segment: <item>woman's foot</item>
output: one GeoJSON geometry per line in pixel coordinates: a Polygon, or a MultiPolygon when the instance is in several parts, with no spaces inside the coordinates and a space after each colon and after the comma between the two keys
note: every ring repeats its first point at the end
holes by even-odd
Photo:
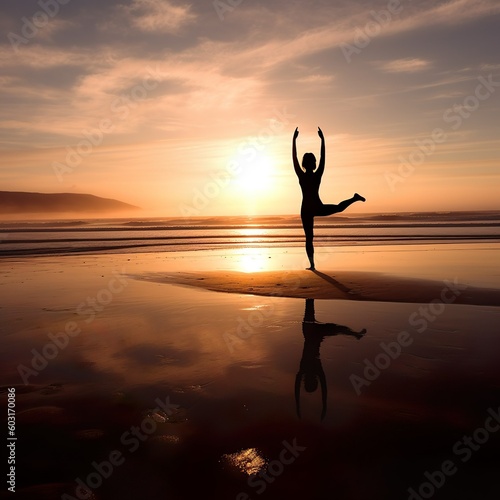
{"type": "Polygon", "coordinates": [[[366,329],[362,329],[360,332],[355,335],[357,339],[358,340],[362,339],[364,335],[365,335],[367,331],[366,329]]]}
{"type": "Polygon", "coordinates": [[[355,193],[353,197],[356,201],[360,201],[365,202],[366,200],[365,198],[357,193],[355,193]]]}
{"type": "Polygon", "coordinates": [[[314,271],[315,269],[315,267],[313,266],[309,267],[305,269],[308,270],[314,271]]]}

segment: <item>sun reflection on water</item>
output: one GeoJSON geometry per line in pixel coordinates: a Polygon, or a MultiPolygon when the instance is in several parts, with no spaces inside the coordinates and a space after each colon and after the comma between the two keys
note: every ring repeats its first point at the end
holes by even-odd
{"type": "Polygon", "coordinates": [[[270,235],[272,233],[267,229],[259,227],[247,227],[245,228],[237,229],[236,232],[239,236],[243,237],[245,242],[250,243],[256,243],[260,242],[265,241],[265,237],[270,235]]]}
{"type": "Polygon", "coordinates": [[[260,452],[255,448],[250,448],[248,449],[244,449],[238,452],[230,454],[226,454],[222,456],[223,461],[242,472],[248,475],[252,475],[257,473],[265,467],[266,461],[260,452]]]}
{"type": "Polygon", "coordinates": [[[258,248],[247,248],[238,255],[236,259],[237,270],[242,272],[249,273],[268,270],[271,270],[271,258],[268,253],[258,248]]]}

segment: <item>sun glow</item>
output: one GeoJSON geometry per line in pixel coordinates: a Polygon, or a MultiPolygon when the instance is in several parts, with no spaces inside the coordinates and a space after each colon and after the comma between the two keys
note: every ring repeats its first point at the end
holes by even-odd
{"type": "Polygon", "coordinates": [[[250,159],[242,157],[244,155],[239,155],[233,160],[242,167],[241,172],[237,177],[236,181],[239,188],[246,194],[259,193],[270,190],[273,185],[273,180],[274,167],[273,162],[269,156],[260,152],[255,152],[254,157],[250,159]]]}

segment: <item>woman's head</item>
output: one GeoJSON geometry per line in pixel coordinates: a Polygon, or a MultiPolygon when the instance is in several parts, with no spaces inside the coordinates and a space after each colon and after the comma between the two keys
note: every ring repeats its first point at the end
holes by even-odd
{"type": "Polygon", "coordinates": [[[316,158],[314,154],[312,153],[305,153],[302,160],[302,166],[306,172],[309,171],[313,172],[316,168],[316,158]]]}
{"type": "Polygon", "coordinates": [[[306,373],[304,377],[304,387],[306,391],[310,393],[315,392],[318,386],[318,379],[315,373],[306,373]]]}

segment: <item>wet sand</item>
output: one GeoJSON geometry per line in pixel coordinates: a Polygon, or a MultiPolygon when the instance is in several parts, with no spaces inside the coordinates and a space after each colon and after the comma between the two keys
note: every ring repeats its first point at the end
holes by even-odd
{"type": "Polygon", "coordinates": [[[477,305],[500,305],[500,290],[493,288],[480,288],[460,283],[457,278],[451,280],[447,279],[442,282],[386,275],[382,273],[321,271],[273,271],[254,273],[223,271],[209,271],[194,273],[146,273],[136,278],[159,283],[168,283],[196,287],[214,291],[232,293],[245,293],[265,296],[303,298],[416,303],[425,303],[437,300],[446,303],[477,305]]]}
{"type": "Polygon", "coordinates": [[[343,254],[332,252],[336,263],[321,271],[337,283],[301,269],[298,252],[216,255],[146,254],[3,260],[0,287],[3,324],[0,372],[4,387],[16,387],[18,450],[16,498],[78,498],[78,480],[100,482],[87,498],[233,498],[392,499],[409,497],[408,487],[417,490],[445,460],[453,460],[457,470],[435,493],[437,498],[496,498],[500,433],[490,432],[483,444],[473,441],[491,413],[499,411],[500,376],[499,303],[495,304],[495,267],[486,265],[487,248],[474,254],[469,248],[441,250],[447,255],[432,272],[417,256],[430,255],[431,250],[377,252],[382,275],[367,263],[376,256],[358,248],[343,254]],[[326,412],[321,401],[321,386],[309,393],[301,383],[299,419],[295,385],[298,372],[323,371],[326,385],[326,412]],[[453,303],[439,303],[445,280],[454,281],[467,286],[453,303]],[[107,477],[89,476],[117,450],[122,459],[107,477]],[[392,345],[394,358],[375,377],[366,366],[386,362],[382,345],[392,345]],[[284,281],[283,275],[300,277],[299,296],[286,297],[295,284],[284,281]],[[35,371],[23,380],[20,364],[35,371]],[[478,449],[467,454],[466,435],[478,449]],[[63,348],[47,348],[56,336],[63,348]],[[35,362],[33,352],[51,355],[35,362]],[[228,294],[206,290],[217,285],[228,294]],[[252,470],[268,475],[250,479],[252,470]],[[417,261],[426,272],[414,272],[417,261]]]}

